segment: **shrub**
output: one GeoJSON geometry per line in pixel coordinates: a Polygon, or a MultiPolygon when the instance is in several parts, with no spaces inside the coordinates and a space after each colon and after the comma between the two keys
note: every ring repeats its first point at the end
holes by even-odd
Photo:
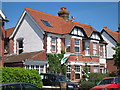
{"type": "Polygon", "coordinates": [[[6,67],[2,67],[1,71],[2,69],[2,82],[1,80],[2,83],[17,82],[24,82],[33,84],[39,87],[42,87],[42,81],[40,77],[40,75],[39,75],[37,70],[33,70],[22,68],[16,68],[6,67]]]}
{"type": "Polygon", "coordinates": [[[90,73],[89,76],[88,80],[85,80],[84,78],[80,80],[80,86],[83,88],[91,88],[97,85],[98,82],[104,78],[108,77],[108,75],[106,74],[94,73],[90,73]]]}

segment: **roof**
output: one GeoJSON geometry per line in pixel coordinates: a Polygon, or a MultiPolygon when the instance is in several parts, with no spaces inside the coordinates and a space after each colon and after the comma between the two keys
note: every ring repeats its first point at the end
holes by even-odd
{"type": "Polygon", "coordinates": [[[87,35],[88,36],[90,36],[91,35],[93,31],[98,32],[98,31],[93,28],[89,25],[88,25],[81,23],[73,21],[69,19],[70,20],[66,21],[62,18],[58,16],[56,16],[46,13],[32,9],[28,8],[25,8],[25,9],[32,17],[42,29],[46,32],[48,32],[60,34],[66,34],[70,33],[75,26],[77,26],[83,28],[85,32],[87,35]],[[44,24],[41,20],[44,20],[49,22],[50,23],[52,27],[49,27],[44,24]]]}
{"type": "Polygon", "coordinates": [[[44,51],[39,51],[37,52],[32,52],[26,53],[22,53],[18,55],[15,55],[5,56],[5,63],[11,63],[18,62],[22,62],[26,60],[46,60],[46,52],[44,51]]]}
{"type": "Polygon", "coordinates": [[[14,32],[15,27],[11,27],[13,28],[6,29],[5,32],[5,38],[9,38],[12,34],[13,30],[14,32]]]}
{"type": "Polygon", "coordinates": [[[104,30],[110,37],[111,37],[116,41],[118,41],[119,37],[118,39],[119,33],[118,31],[113,31],[109,29],[106,27],[105,26],[101,32],[102,34],[104,30]]]}

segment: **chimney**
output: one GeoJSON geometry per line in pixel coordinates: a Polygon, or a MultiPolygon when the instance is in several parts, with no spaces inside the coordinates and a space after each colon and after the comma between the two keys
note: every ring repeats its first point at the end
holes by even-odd
{"type": "Polygon", "coordinates": [[[61,7],[60,11],[58,12],[58,16],[59,16],[65,20],[68,21],[69,17],[69,13],[70,14],[65,7],[61,7]]]}
{"type": "Polygon", "coordinates": [[[104,26],[103,29],[107,29],[107,26],[104,26]]]}

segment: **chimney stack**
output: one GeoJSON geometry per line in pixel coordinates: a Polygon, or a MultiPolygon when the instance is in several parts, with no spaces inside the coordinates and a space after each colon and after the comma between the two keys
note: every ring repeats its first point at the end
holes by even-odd
{"type": "Polygon", "coordinates": [[[65,20],[68,21],[69,17],[69,13],[70,14],[65,7],[61,7],[60,11],[58,12],[58,16],[59,16],[65,20]]]}

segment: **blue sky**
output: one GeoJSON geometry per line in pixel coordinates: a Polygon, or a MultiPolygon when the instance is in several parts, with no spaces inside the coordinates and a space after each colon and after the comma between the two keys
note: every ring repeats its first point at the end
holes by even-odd
{"type": "Polygon", "coordinates": [[[8,28],[14,27],[17,23],[22,13],[26,7],[30,8],[44,12],[57,16],[57,13],[60,9],[60,7],[66,7],[67,9],[70,13],[70,17],[73,16],[75,17],[75,21],[90,25],[94,28],[99,31],[101,31],[104,26],[106,26],[110,29],[114,31],[117,31],[118,23],[118,2],[3,2],[2,5],[2,9],[5,14],[9,20],[9,21],[5,26],[6,30],[8,28]]]}

